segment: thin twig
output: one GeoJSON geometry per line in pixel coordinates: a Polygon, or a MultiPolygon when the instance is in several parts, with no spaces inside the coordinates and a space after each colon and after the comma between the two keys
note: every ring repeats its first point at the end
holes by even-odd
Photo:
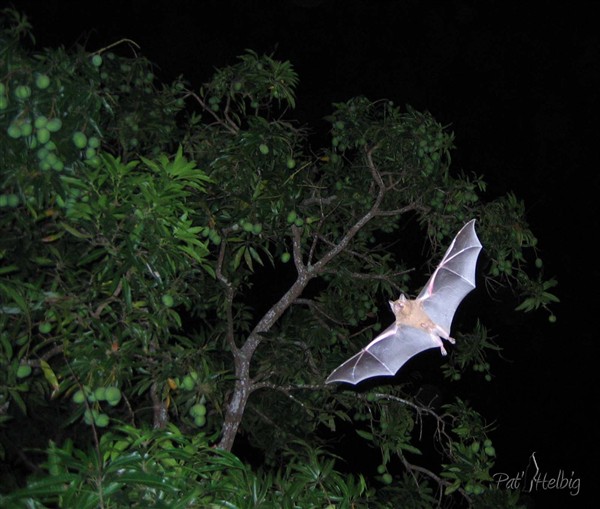
{"type": "Polygon", "coordinates": [[[208,106],[199,95],[190,90],[186,90],[187,95],[193,97],[201,106],[205,112],[207,112],[215,119],[216,123],[224,127],[232,134],[237,135],[239,132],[239,127],[229,120],[228,119],[224,120],[220,117],[210,108],[208,106]]]}

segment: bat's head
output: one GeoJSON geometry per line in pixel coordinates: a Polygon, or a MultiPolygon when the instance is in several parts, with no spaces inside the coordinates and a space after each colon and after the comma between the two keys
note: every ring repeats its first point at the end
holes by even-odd
{"type": "Polygon", "coordinates": [[[401,294],[399,298],[395,301],[389,301],[389,302],[391,309],[395,316],[397,316],[405,311],[405,308],[408,301],[409,301],[404,294],[401,294]]]}

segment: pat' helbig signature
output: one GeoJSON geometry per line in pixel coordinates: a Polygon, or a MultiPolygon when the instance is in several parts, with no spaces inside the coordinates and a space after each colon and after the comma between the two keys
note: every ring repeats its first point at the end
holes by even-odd
{"type": "Polygon", "coordinates": [[[561,469],[554,475],[542,471],[539,466],[535,457],[535,451],[531,455],[528,467],[524,470],[512,476],[506,473],[497,473],[493,474],[493,480],[497,483],[497,487],[514,490],[520,490],[526,493],[549,490],[567,490],[571,496],[575,496],[579,494],[581,481],[580,477],[575,477],[575,473],[571,472],[570,477],[561,469]]]}

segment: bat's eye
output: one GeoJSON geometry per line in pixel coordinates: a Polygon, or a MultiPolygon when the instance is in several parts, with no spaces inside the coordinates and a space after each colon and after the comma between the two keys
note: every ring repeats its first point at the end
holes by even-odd
{"type": "Polygon", "coordinates": [[[393,304],[393,311],[396,313],[402,313],[405,307],[405,303],[401,301],[395,301],[393,304]]]}

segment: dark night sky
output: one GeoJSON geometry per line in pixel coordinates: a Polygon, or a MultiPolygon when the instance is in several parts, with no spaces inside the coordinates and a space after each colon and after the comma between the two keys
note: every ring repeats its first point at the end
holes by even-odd
{"type": "MultiPolygon", "coordinates": [[[[525,2],[454,0],[445,2],[356,0],[202,1],[164,1],[76,2],[59,0],[13,2],[30,16],[39,47],[85,43],[93,51],[125,36],[138,42],[142,53],[158,65],[165,80],[182,74],[196,87],[208,80],[214,67],[230,64],[247,48],[292,61],[300,76],[295,116],[303,123],[310,123],[317,135],[327,127],[321,119],[331,111],[330,103],[363,94],[372,99],[386,98],[432,112],[440,122],[452,124],[458,147],[453,159],[457,167],[484,175],[490,186],[490,196],[512,190],[525,199],[532,228],[538,235],[547,275],[559,278],[558,294],[563,303],[555,309],[559,321],[552,327],[543,315],[522,317],[498,339],[511,363],[498,363],[497,379],[485,401],[488,416],[498,417],[497,446],[507,455],[499,460],[498,471],[516,472],[524,467],[534,450],[541,468],[553,477],[559,468],[582,478],[582,494],[594,490],[593,460],[599,450],[591,413],[599,396],[594,375],[598,359],[593,288],[599,282],[598,267],[583,240],[594,230],[598,216],[597,194],[600,189],[597,150],[599,131],[596,123],[600,85],[600,44],[593,2],[567,8],[567,3],[534,8],[525,2]]],[[[570,507],[582,507],[583,496],[572,498],[562,492],[552,494],[570,507]]]]}

